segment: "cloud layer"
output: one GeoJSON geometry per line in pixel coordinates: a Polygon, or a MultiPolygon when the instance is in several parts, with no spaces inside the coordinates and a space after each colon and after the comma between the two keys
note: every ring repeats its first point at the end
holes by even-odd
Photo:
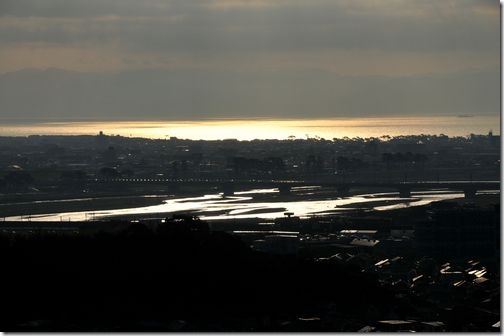
{"type": "Polygon", "coordinates": [[[146,116],[178,118],[182,112],[186,118],[230,116],[244,117],[297,115],[336,116],[387,114],[430,114],[499,113],[499,47],[499,2],[487,0],[378,0],[162,0],[1,0],[0,5],[0,74],[0,81],[10,93],[0,92],[0,116],[19,115],[54,115],[73,118],[77,112],[92,116],[100,110],[114,118],[117,112],[137,108],[146,116]],[[58,68],[66,70],[64,82],[69,86],[58,91],[53,88],[53,72],[26,72],[7,74],[27,68],[58,68]],[[24,101],[15,101],[17,96],[27,96],[29,89],[45,82],[51,85],[33,91],[33,106],[47,106],[36,112],[24,101]],[[94,84],[87,88],[81,78],[93,78],[94,84]],[[126,102],[131,95],[139,98],[138,103],[126,102]],[[135,83],[129,84],[114,81],[125,78],[135,83]],[[90,101],[86,98],[94,95],[104,96],[90,101]],[[106,86],[96,93],[95,86],[106,86]]]}

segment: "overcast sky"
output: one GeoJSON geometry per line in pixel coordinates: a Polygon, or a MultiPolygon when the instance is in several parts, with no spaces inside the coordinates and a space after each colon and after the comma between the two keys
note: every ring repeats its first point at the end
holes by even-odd
{"type": "Polygon", "coordinates": [[[395,115],[420,115],[499,114],[499,87],[499,32],[500,6],[497,0],[153,0],[0,0],[0,116],[5,118],[176,119],[248,117],[337,117],[395,115]]]}

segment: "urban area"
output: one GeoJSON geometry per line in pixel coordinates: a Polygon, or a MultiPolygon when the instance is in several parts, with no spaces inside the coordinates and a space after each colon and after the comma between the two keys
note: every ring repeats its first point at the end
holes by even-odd
{"type": "Polygon", "coordinates": [[[420,135],[372,138],[320,138],[240,141],[233,139],[215,141],[203,140],[129,138],[120,135],[54,136],[0,137],[0,243],[4,264],[6,290],[0,324],[8,331],[275,331],[416,332],[469,331],[500,332],[500,136],[489,134],[454,137],[443,135],[420,135]],[[253,210],[240,217],[220,209],[134,213],[134,209],[160,204],[167,199],[201,197],[210,193],[218,194],[223,203],[246,190],[255,190],[249,202],[269,203],[283,215],[262,217],[262,210],[253,210]],[[368,206],[350,203],[337,211],[301,214],[288,210],[290,202],[350,200],[354,195],[389,193],[396,198],[368,206]],[[418,204],[416,192],[455,193],[459,196],[418,204]],[[43,220],[46,214],[87,212],[85,220],[43,220]],[[129,215],[92,216],[95,211],[133,208],[129,215]],[[275,192],[260,193],[265,188],[275,192]]]}

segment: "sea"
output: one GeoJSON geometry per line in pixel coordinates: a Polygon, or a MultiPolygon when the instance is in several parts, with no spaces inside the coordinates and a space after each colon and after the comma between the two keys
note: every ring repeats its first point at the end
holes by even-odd
{"type": "Polygon", "coordinates": [[[101,132],[108,135],[118,135],[126,137],[139,137],[155,139],[167,139],[174,137],[181,139],[204,140],[232,139],[243,140],[266,139],[303,139],[312,138],[319,139],[350,138],[391,137],[403,135],[434,135],[461,136],[465,137],[471,134],[488,134],[491,130],[494,135],[499,135],[501,119],[499,115],[459,115],[459,116],[371,117],[362,118],[290,119],[225,119],[183,120],[169,121],[165,120],[113,121],[42,121],[34,122],[26,121],[4,120],[0,119],[0,136],[59,135],[95,135],[101,132]]]}

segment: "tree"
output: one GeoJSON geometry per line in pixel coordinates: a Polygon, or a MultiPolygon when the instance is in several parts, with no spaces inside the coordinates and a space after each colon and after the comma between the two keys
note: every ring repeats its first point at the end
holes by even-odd
{"type": "Polygon", "coordinates": [[[106,178],[115,178],[120,176],[119,172],[114,168],[106,167],[104,167],[100,169],[100,175],[101,175],[106,178]]]}
{"type": "Polygon", "coordinates": [[[4,178],[8,186],[15,187],[24,187],[32,185],[34,182],[34,180],[30,173],[29,173],[25,171],[14,171],[7,173],[4,178]]]}
{"type": "Polygon", "coordinates": [[[78,181],[82,181],[86,179],[87,177],[87,173],[81,170],[71,170],[69,171],[63,171],[60,176],[62,180],[67,181],[73,182],[78,181]]]}

